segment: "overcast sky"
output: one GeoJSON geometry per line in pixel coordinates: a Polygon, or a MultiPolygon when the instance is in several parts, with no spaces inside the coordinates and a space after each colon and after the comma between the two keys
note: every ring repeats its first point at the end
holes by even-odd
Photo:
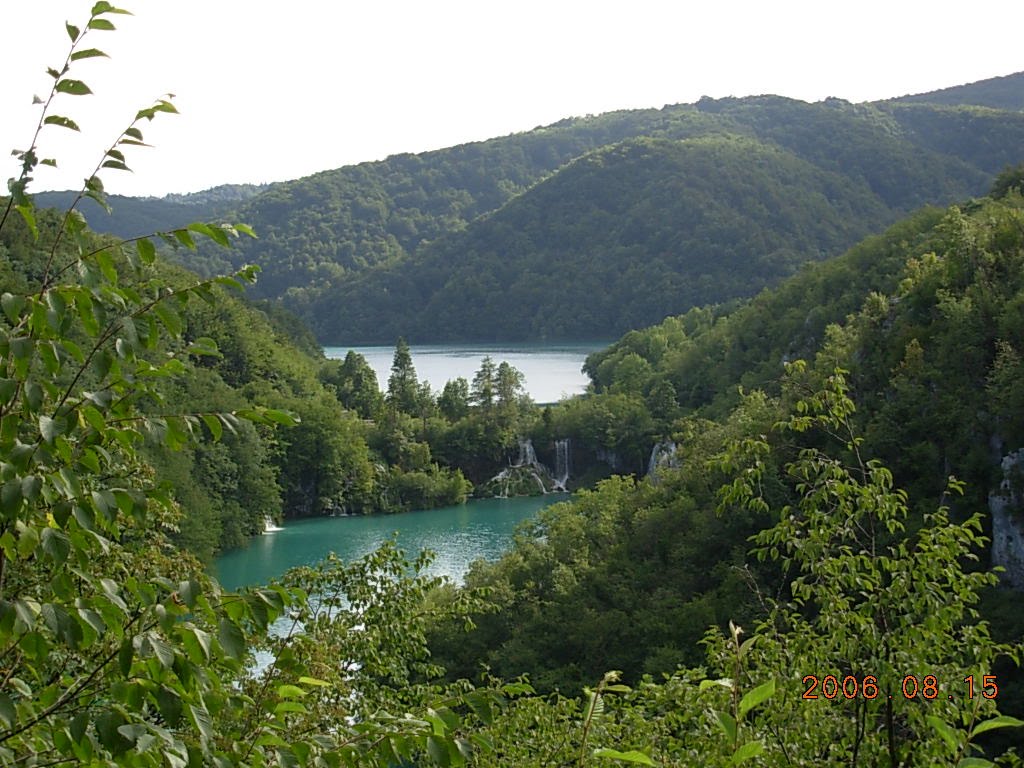
{"type": "MultiPolygon", "coordinates": [[[[806,0],[718,0],[662,2],[639,0],[439,0],[354,2],[349,0],[122,0],[133,17],[113,16],[118,32],[89,32],[89,46],[104,49],[112,58],[80,61],[73,71],[93,88],[94,96],[58,98],[53,109],[78,121],[81,135],[48,126],[40,139],[41,155],[57,157],[60,169],[41,168],[34,189],[78,188],[104,149],[142,106],[171,91],[181,114],[142,127],[155,149],[133,151],[128,159],[135,173],[105,172],[108,191],[137,195],[195,191],[222,183],[279,181],[402,152],[418,152],[523,131],[567,117],[693,101],[702,97],[776,93],[813,102],[831,96],[863,101],[925,91],[1024,70],[1024,3],[1019,0],[885,0],[806,0]]],[[[18,172],[5,150],[25,147],[39,119],[32,95],[46,96],[52,83],[44,69],[62,64],[69,44],[63,21],[84,24],[92,2],[76,0],[1,0],[0,149],[4,150],[3,179],[18,172]]]]}

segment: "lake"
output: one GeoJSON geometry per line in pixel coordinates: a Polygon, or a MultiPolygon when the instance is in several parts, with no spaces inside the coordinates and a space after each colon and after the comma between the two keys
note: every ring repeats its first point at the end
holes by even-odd
{"type": "MultiPolygon", "coordinates": [[[[409,345],[419,381],[428,381],[434,393],[440,393],[447,381],[461,376],[471,382],[483,358],[488,355],[498,364],[504,360],[524,374],[526,391],[536,403],[553,403],[565,397],[584,393],[589,380],[581,371],[584,360],[589,354],[607,347],[610,343],[591,342],[566,344],[424,345],[409,345]]],[[[380,388],[386,392],[394,351],[394,346],[326,346],[323,351],[328,358],[343,359],[350,349],[362,355],[375,372],[380,388]]]]}
{"type": "Polygon", "coordinates": [[[509,548],[516,524],[533,516],[542,507],[567,499],[568,494],[550,494],[546,496],[472,500],[466,504],[438,509],[385,515],[311,518],[286,522],[279,530],[254,537],[248,547],[227,552],[214,562],[214,574],[225,588],[233,590],[243,586],[263,584],[294,566],[315,564],[333,550],[345,561],[354,560],[372,551],[397,531],[399,544],[411,560],[421,549],[429,549],[437,554],[428,572],[460,583],[471,562],[480,558],[495,560],[509,548]]]}

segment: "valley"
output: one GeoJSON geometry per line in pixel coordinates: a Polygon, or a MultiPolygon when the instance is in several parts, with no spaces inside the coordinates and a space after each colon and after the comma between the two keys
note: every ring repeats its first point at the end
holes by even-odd
{"type": "MultiPolygon", "coordinates": [[[[721,98],[573,118],[502,138],[338,168],[280,184],[232,184],[190,195],[124,200],[106,194],[100,175],[123,169],[154,117],[177,110],[167,97],[140,111],[87,180],[82,195],[30,191],[37,167],[58,162],[27,144],[0,208],[0,765],[202,766],[589,765],[1019,765],[1023,714],[1024,495],[1018,473],[1024,433],[1024,72],[929,93],[859,104],[833,98],[813,103],[772,95],[721,98]],[[820,699],[808,694],[807,678],[824,679],[820,699]]],[[[85,26],[65,25],[71,48],[41,104],[40,129],[79,130],[50,104],[93,93],[77,76],[79,61],[107,56],[85,45],[127,13],[99,1],[85,26]]]]}

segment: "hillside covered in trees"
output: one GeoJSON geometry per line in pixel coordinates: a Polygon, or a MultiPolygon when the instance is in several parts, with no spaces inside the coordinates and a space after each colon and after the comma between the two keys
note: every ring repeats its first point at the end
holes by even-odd
{"type": "MultiPolygon", "coordinates": [[[[233,206],[232,216],[251,223],[261,235],[229,255],[209,249],[184,255],[186,265],[205,275],[259,262],[264,271],[252,295],[279,300],[310,324],[321,341],[393,343],[399,335],[415,341],[607,338],[698,306],[751,295],[808,262],[830,257],[923,204],[945,204],[983,193],[993,176],[1018,160],[1016,149],[1024,144],[1024,113],[987,107],[999,93],[1012,101],[1013,76],[966,86],[950,95],[856,105],[835,98],[812,104],[774,96],[724,99],[570,119],[530,132],[418,155],[401,155],[271,186],[233,206]]],[[[132,202],[142,210],[164,205],[174,224],[191,206],[169,200],[132,202]]],[[[219,201],[209,212],[220,216],[226,209],[219,201]]]]}
{"type": "MultiPolygon", "coordinates": [[[[528,671],[540,689],[574,690],[610,666],[632,682],[701,662],[703,627],[735,621],[747,625],[761,620],[767,602],[787,593],[802,546],[838,560],[850,555],[837,535],[817,539],[813,524],[834,525],[872,505],[866,499],[848,507],[831,496],[826,475],[843,487],[845,467],[865,478],[887,466],[887,482],[906,490],[900,524],[880,538],[899,543],[900,558],[926,536],[937,502],[951,506],[944,527],[975,518],[978,530],[1001,547],[975,546],[979,570],[1005,566],[1002,590],[985,590],[980,608],[999,639],[1020,643],[1024,636],[1017,603],[1024,582],[1021,509],[1017,458],[1024,436],[1024,400],[1020,399],[1024,237],[1024,173],[1018,168],[998,180],[996,196],[944,211],[926,210],[826,263],[813,265],[731,313],[696,310],[627,336],[586,363],[597,391],[579,403],[564,403],[550,420],[558,434],[568,434],[572,411],[619,413],[610,421],[648,424],[642,446],[672,440],[673,459],[640,482],[616,477],[578,495],[572,504],[545,509],[498,564],[477,564],[466,583],[495,597],[468,637],[453,628],[433,633],[436,656],[457,678],[483,665],[502,678],[528,671]],[[806,451],[822,450],[835,440],[835,455],[820,468],[820,495],[798,513],[797,497],[807,489],[806,451]],[[749,542],[785,548],[764,533],[772,524],[786,528],[793,558],[751,557],[749,542]],[[844,397],[851,398],[844,415],[807,442],[798,434],[844,397]],[[732,492],[742,487],[767,503],[751,505],[732,492]],[[841,381],[840,400],[814,394],[841,381]],[[731,461],[739,451],[745,475],[731,461]],[[665,391],[679,393],[666,404],[665,391]]],[[[1021,677],[1007,664],[996,671],[1007,686],[1000,706],[1024,713],[1024,699],[1011,689],[1021,677]]]]}

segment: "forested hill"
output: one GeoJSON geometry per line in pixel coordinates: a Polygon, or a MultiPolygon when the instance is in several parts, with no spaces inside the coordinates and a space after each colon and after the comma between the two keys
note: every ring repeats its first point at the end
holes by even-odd
{"type": "MultiPolygon", "coordinates": [[[[660,123],[644,112],[645,132],[659,142],[630,139],[613,149],[603,146],[567,165],[494,212],[437,241],[392,256],[391,261],[361,274],[329,273],[287,291],[287,305],[309,319],[320,338],[384,342],[401,334],[417,340],[581,338],[615,335],[699,305],[746,296],[792,272],[800,263],[833,255],[920,205],[963,199],[983,191],[997,171],[1016,160],[1015,149],[1024,146],[1024,115],[986,110],[984,115],[966,115],[946,107],[853,105],[839,100],[810,104],[767,95],[743,99],[703,100],[695,105],[661,110],[660,123]]],[[[626,124],[629,113],[591,119],[626,124]]],[[[307,249],[288,250],[292,262],[307,249]]]]}
{"type": "Polygon", "coordinates": [[[368,273],[342,285],[340,291],[323,293],[311,304],[320,337],[389,338],[404,334],[419,339],[512,339],[608,337],[629,328],[646,326],[685,307],[751,294],[808,260],[839,250],[886,220],[889,210],[865,183],[823,170],[785,151],[744,137],[718,136],[685,140],[635,139],[590,153],[465,230],[425,247],[421,257],[368,273]]]}
{"type": "Polygon", "coordinates": [[[1024,110],[1024,71],[1013,74],[984,80],[925,93],[905,96],[892,100],[896,102],[939,104],[954,106],[974,105],[1004,110],[1024,110]]]}
{"type": "MultiPolygon", "coordinates": [[[[200,217],[209,219],[222,217],[247,199],[266,189],[267,185],[239,184],[225,184],[198,192],[185,194],[169,194],[161,198],[149,197],[139,198],[116,195],[109,195],[110,212],[105,211],[91,199],[85,198],[79,204],[79,208],[88,219],[94,230],[124,238],[138,237],[158,231],[168,231],[188,224],[200,217]]],[[[38,207],[66,210],[78,195],[72,191],[55,192],[40,192],[33,196],[38,207]]]]}
{"type": "Polygon", "coordinates": [[[232,254],[187,254],[187,266],[208,275],[253,262],[264,268],[255,295],[279,299],[313,325],[321,341],[392,342],[398,333],[420,340],[607,337],[701,304],[746,296],[788,274],[800,263],[833,255],[925,203],[944,204],[982,193],[1000,170],[1019,161],[1024,141],[1024,113],[893,101],[855,105],[836,98],[813,104],[775,96],[724,99],[570,119],[525,133],[418,155],[400,155],[272,186],[236,206],[231,218],[251,223],[261,237],[232,254]],[[663,158],[656,162],[626,162],[622,159],[641,146],[663,158]],[[611,229],[611,210],[627,213],[636,226],[611,229]],[[729,252],[728,284],[711,286],[725,270],[717,262],[729,252]],[[589,275],[578,290],[564,290],[580,279],[582,269],[589,275]],[[600,301],[593,294],[594,275],[601,275],[600,301]],[[637,285],[660,287],[652,299],[637,285]],[[586,183],[578,184],[583,169],[591,169],[586,183]],[[779,245],[785,237],[796,243],[787,250],[779,245]]]}

